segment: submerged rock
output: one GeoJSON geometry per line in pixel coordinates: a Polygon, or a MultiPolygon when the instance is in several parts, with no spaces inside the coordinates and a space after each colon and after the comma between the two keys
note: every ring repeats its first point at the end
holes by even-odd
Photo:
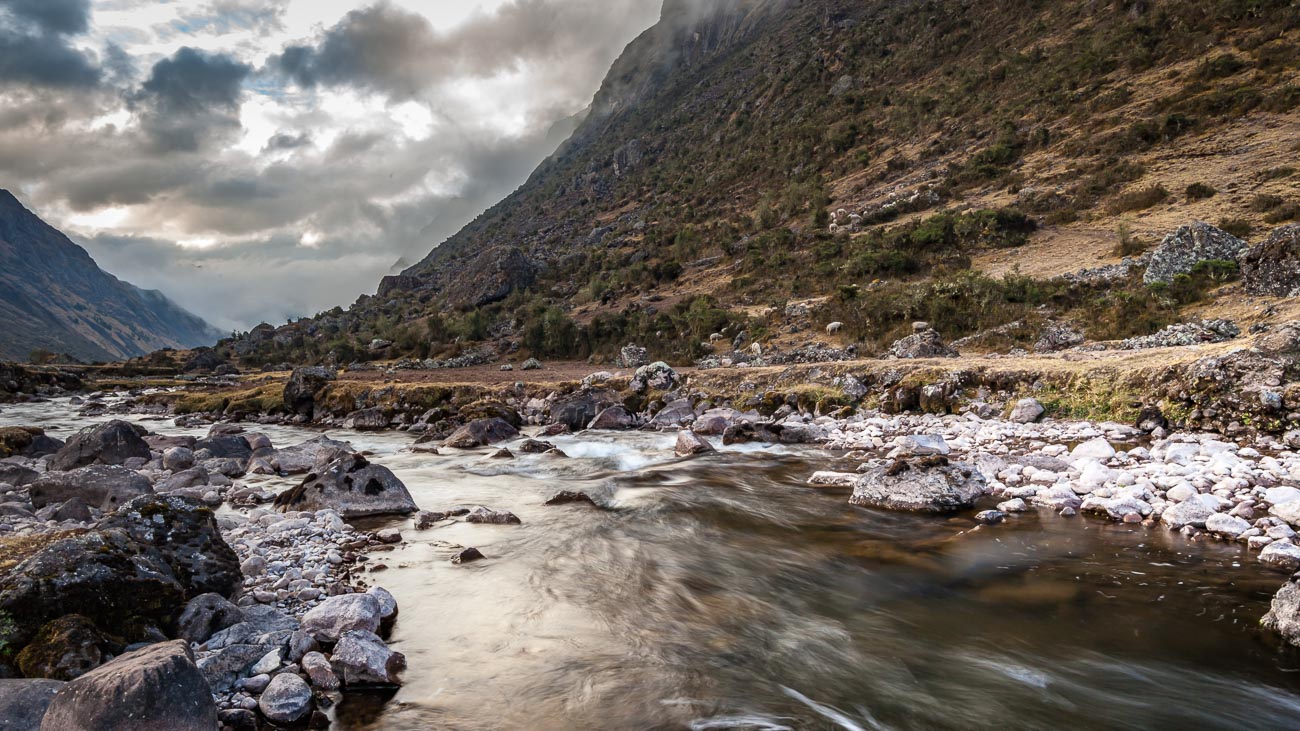
{"type": "Polygon", "coordinates": [[[303,511],[335,510],[344,518],[413,513],[418,509],[405,486],[388,468],[370,463],[360,454],[350,454],[318,467],[312,472],[307,474],[301,484],[277,496],[273,505],[280,511],[296,510],[303,511]]]}
{"type": "Polygon", "coordinates": [[[889,465],[870,469],[857,480],[849,502],[855,505],[900,510],[941,513],[957,511],[971,507],[986,491],[986,482],[983,475],[972,465],[948,462],[945,457],[926,457],[913,460],[898,460],[889,465]]]}
{"type": "Polygon", "coordinates": [[[688,430],[680,430],[677,435],[674,453],[679,457],[686,457],[715,452],[715,448],[703,437],[688,430]]]}

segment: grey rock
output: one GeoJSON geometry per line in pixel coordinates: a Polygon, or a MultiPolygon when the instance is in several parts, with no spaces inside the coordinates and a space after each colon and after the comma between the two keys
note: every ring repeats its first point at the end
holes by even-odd
{"type": "Polygon", "coordinates": [[[677,437],[674,452],[679,457],[686,457],[715,452],[716,450],[705,438],[688,430],[680,430],[677,437]]]}
{"type": "Polygon", "coordinates": [[[350,443],[331,439],[322,436],[288,447],[274,451],[268,458],[269,463],[284,474],[300,474],[308,472],[318,464],[330,462],[355,451],[350,443]]]}
{"type": "Polygon", "coordinates": [[[284,405],[291,413],[311,417],[314,411],[316,395],[330,382],[336,380],[336,375],[333,371],[316,365],[315,367],[302,367],[294,369],[284,389],[283,396],[284,405]]]}
{"type": "Polygon", "coordinates": [[[39,728],[48,706],[56,693],[66,684],[62,681],[43,679],[0,679],[0,731],[32,731],[39,728]]]}
{"type": "Polygon", "coordinates": [[[388,468],[370,463],[359,453],[339,458],[308,473],[301,484],[277,496],[273,505],[280,511],[296,510],[317,511],[331,508],[344,518],[353,518],[378,515],[402,515],[414,512],[418,509],[405,486],[388,468]]]}
{"type": "Polygon", "coordinates": [[[1045,412],[1045,408],[1040,402],[1033,398],[1026,398],[1018,401],[1009,416],[1009,420],[1018,423],[1026,424],[1035,422],[1039,420],[1045,412]]]}
{"type": "Polygon", "coordinates": [[[392,685],[401,684],[398,675],[406,666],[406,660],[403,654],[391,650],[373,631],[351,630],[342,635],[331,656],[331,663],[335,672],[346,686],[371,685],[392,685]]]}
{"type": "Polygon", "coordinates": [[[961,356],[958,351],[948,346],[942,339],[938,332],[932,329],[924,329],[911,335],[894,342],[884,357],[900,359],[937,358],[953,358],[961,356]]]}
{"type": "Polygon", "coordinates": [[[351,630],[378,631],[382,617],[382,608],[377,598],[369,594],[357,593],[333,596],[307,612],[302,619],[302,629],[319,641],[327,643],[337,642],[344,633],[351,630]]]}
{"type": "Polygon", "coordinates": [[[212,731],[217,727],[217,709],[206,681],[195,665],[191,651],[185,641],[177,640],[152,645],[121,656],[64,685],[52,699],[41,724],[41,731],[212,731]]]}
{"type": "Polygon", "coordinates": [[[455,430],[444,442],[445,446],[461,449],[469,449],[483,446],[515,438],[519,433],[517,429],[506,421],[498,417],[492,417],[483,419],[476,419],[455,430]]]}
{"type": "Polygon", "coordinates": [[[117,465],[93,465],[69,471],[49,472],[41,476],[28,486],[33,505],[38,508],[54,503],[61,503],[78,496],[90,506],[107,511],[112,511],[134,498],[154,492],[149,480],[133,470],[117,465]]]}
{"type": "Polygon", "coordinates": [[[337,690],[340,686],[340,682],[327,658],[319,652],[308,652],[302,659],[301,665],[309,680],[311,685],[322,690],[337,690]]]}
{"type": "Polygon", "coordinates": [[[260,697],[258,703],[258,708],[267,719],[276,723],[291,724],[306,718],[312,712],[313,698],[310,687],[296,674],[286,672],[275,676],[260,697]]]}
{"type": "Polygon", "coordinates": [[[218,593],[206,593],[198,596],[188,602],[177,623],[177,637],[196,644],[203,643],[219,631],[244,621],[245,617],[243,611],[218,593]]]}
{"type": "Polygon", "coordinates": [[[142,438],[146,432],[143,428],[122,420],[115,420],[84,429],[69,439],[65,445],[50,460],[50,469],[55,470],[69,470],[94,464],[120,465],[133,458],[151,459],[150,447],[142,438]]]}
{"type": "Polygon", "coordinates": [[[1260,296],[1294,297],[1300,294],[1300,224],[1292,224],[1274,230],[1264,242],[1249,249],[1241,256],[1241,268],[1244,287],[1249,294],[1260,296]]]}
{"type": "Polygon", "coordinates": [[[629,388],[635,393],[643,393],[648,390],[669,391],[676,387],[680,381],[678,373],[662,360],[637,368],[629,384],[629,388]]]}
{"type": "Polygon", "coordinates": [[[958,511],[969,507],[986,492],[986,482],[983,475],[972,465],[960,463],[950,463],[944,457],[927,457],[914,460],[899,460],[889,465],[871,469],[858,478],[849,502],[855,505],[900,510],[938,513],[958,511]]]}

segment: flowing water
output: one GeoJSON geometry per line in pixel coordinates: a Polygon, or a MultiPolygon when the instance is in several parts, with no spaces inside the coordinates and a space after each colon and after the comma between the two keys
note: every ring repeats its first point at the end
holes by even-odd
{"type": "MultiPolygon", "coordinates": [[[[851,508],[844,492],[813,489],[803,483],[815,469],[850,468],[822,450],[744,447],[685,462],[672,457],[672,435],[588,433],[552,439],[571,459],[522,454],[513,460],[486,460],[484,454],[426,455],[405,451],[413,437],[400,433],[362,434],[333,430],[401,477],[423,509],[481,505],[516,512],[523,526],[450,523],[417,532],[404,520],[368,524],[401,527],[407,543],[371,560],[387,567],[366,576],[395,593],[402,610],[391,640],[409,659],[404,685],[395,695],[350,694],[334,710],[335,728],[344,730],[635,729],[1300,729],[1300,658],[1256,626],[1286,574],[1266,568],[1235,545],[1188,541],[1169,531],[1034,513],[976,531],[968,514],[948,519],[851,508]],[[543,506],[544,499],[559,489],[588,490],[607,510],[584,505],[543,506]],[[447,560],[457,546],[476,546],[488,559],[458,567],[447,560]]],[[[0,423],[38,424],[62,438],[91,421],[58,403],[3,407],[0,423]]],[[[281,447],[315,435],[312,430],[270,426],[263,430],[281,447]]],[[[201,434],[161,420],[138,419],[155,432],[201,434]]]]}

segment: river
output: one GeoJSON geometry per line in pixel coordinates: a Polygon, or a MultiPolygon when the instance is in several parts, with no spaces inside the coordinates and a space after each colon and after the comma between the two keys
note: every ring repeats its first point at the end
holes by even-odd
{"type": "MultiPolygon", "coordinates": [[[[333,710],[334,728],[347,730],[632,729],[1300,729],[1300,656],[1257,627],[1285,573],[1262,565],[1239,545],[1189,540],[1164,529],[1031,513],[976,531],[969,515],[941,518],[851,508],[845,492],[810,488],[804,483],[814,470],[855,467],[819,449],[728,447],[714,457],[674,459],[672,434],[582,434],[551,439],[570,459],[521,454],[512,460],[488,460],[483,452],[436,455],[409,452],[410,434],[331,431],[395,471],[424,510],[481,505],[513,511],[524,523],[515,527],[454,522],[416,532],[407,519],[366,525],[400,527],[406,540],[394,552],[373,554],[367,581],[392,590],[402,610],[391,640],[409,658],[404,685],[395,695],[350,694],[333,710]],[[605,507],[542,504],[559,489],[587,490],[605,507]],[[447,560],[458,546],[477,546],[488,558],[457,566],[447,560]]],[[[2,406],[0,425],[37,424],[59,438],[109,417],[81,418],[67,401],[2,406]]],[[[284,447],[320,433],[304,428],[249,425],[284,447]]],[[[156,433],[203,435],[160,418],[130,416],[156,433]]],[[[250,477],[280,488],[294,480],[250,477]]]]}

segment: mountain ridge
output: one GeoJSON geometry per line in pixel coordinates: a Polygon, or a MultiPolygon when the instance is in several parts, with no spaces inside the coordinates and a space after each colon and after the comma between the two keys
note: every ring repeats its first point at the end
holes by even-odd
{"type": "Polygon", "coordinates": [[[26,208],[11,192],[0,188],[0,316],[7,324],[0,336],[0,359],[25,360],[35,350],[70,355],[81,360],[100,361],[128,358],[164,348],[185,348],[211,344],[223,333],[173,302],[159,291],[141,289],[100,269],[88,252],[26,208]]]}

